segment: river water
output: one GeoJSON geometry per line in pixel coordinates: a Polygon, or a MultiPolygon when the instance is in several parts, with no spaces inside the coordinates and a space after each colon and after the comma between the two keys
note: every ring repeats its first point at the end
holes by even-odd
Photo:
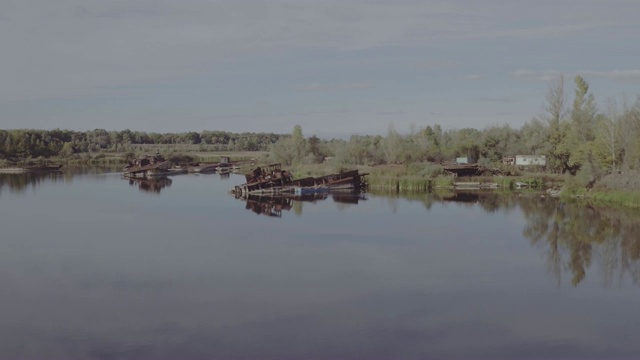
{"type": "Polygon", "coordinates": [[[245,180],[241,175],[182,175],[154,182],[129,182],[116,172],[84,169],[44,175],[0,175],[0,359],[514,359],[633,359],[640,355],[640,284],[640,215],[565,203],[530,192],[504,195],[489,191],[471,193],[326,195],[304,199],[276,198],[236,199],[226,191],[245,180]]]}

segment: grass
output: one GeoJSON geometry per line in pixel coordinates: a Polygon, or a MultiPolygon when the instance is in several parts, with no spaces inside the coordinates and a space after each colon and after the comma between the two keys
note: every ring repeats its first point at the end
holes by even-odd
{"type": "Polygon", "coordinates": [[[640,191],[636,190],[632,191],[613,190],[611,191],[597,191],[586,193],[584,196],[588,201],[596,205],[601,205],[617,207],[622,207],[636,209],[640,209],[640,191]]]}

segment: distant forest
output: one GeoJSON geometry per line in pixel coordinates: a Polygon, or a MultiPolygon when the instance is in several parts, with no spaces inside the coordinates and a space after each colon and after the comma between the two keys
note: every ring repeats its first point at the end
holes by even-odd
{"type": "Polygon", "coordinates": [[[503,158],[518,155],[545,155],[547,160],[546,171],[554,173],[588,173],[590,178],[627,170],[640,170],[640,99],[630,102],[609,99],[599,108],[588,84],[580,75],[574,78],[574,92],[572,102],[566,97],[563,77],[550,84],[540,115],[527,122],[519,130],[506,125],[489,126],[481,130],[471,128],[445,129],[440,125],[412,128],[408,134],[401,134],[390,125],[387,135],[358,135],[347,140],[335,139],[321,139],[315,136],[304,138],[301,127],[296,125],[291,134],[243,133],[239,134],[219,131],[211,131],[159,134],[126,130],[122,131],[95,130],[82,132],[63,130],[0,130],[0,159],[68,158],[82,154],[120,153],[145,151],[145,144],[163,144],[173,151],[270,151],[269,160],[287,165],[320,163],[329,160],[338,165],[409,164],[431,162],[451,162],[457,157],[468,157],[470,161],[486,166],[500,166],[503,158]]]}
{"type": "Polygon", "coordinates": [[[26,159],[60,157],[65,158],[75,154],[121,152],[135,152],[143,149],[139,145],[155,144],[160,145],[201,145],[202,151],[268,151],[273,143],[279,140],[283,135],[268,133],[234,133],[219,131],[211,131],[176,133],[149,133],[129,130],[119,131],[109,131],[98,129],[89,131],[53,130],[0,130],[0,159],[26,159]]]}

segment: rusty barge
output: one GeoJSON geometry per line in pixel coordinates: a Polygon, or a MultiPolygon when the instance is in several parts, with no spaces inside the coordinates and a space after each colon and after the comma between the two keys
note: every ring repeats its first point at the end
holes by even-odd
{"type": "Polygon", "coordinates": [[[187,169],[189,173],[212,173],[216,172],[220,173],[231,172],[239,170],[243,166],[250,164],[255,164],[255,159],[231,161],[229,157],[221,157],[220,162],[212,163],[201,163],[187,164],[182,166],[187,169]]]}
{"type": "Polygon", "coordinates": [[[235,195],[240,196],[246,194],[268,194],[291,193],[299,195],[327,192],[331,190],[362,190],[366,189],[367,185],[366,177],[368,173],[361,173],[357,170],[342,172],[319,177],[310,177],[298,179],[294,179],[292,174],[288,171],[282,169],[281,164],[271,164],[266,166],[253,168],[249,173],[245,175],[246,183],[234,187],[231,191],[235,195]]]}
{"type": "Polygon", "coordinates": [[[123,174],[125,177],[140,178],[163,176],[169,175],[173,173],[171,169],[171,163],[165,159],[162,155],[158,154],[152,156],[147,156],[135,159],[123,168],[123,174]]]}

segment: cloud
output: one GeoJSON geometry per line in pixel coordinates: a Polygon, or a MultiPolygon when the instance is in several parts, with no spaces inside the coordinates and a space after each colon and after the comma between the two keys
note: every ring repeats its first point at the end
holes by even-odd
{"type": "Polygon", "coordinates": [[[477,33],[479,34],[476,36],[487,37],[506,37],[527,39],[546,38],[560,37],[575,33],[578,33],[604,27],[611,25],[611,23],[605,22],[586,22],[584,23],[553,25],[549,25],[537,27],[507,29],[477,33]]]}
{"type": "Polygon", "coordinates": [[[459,64],[451,61],[439,60],[426,60],[428,61],[421,62],[416,65],[420,68],[427,69],[434,69],[455,68],[459,64]]]}
{"type": "Polygon", "coordinates": [[[392,115],[396,115],[409,114],[410,112],[399,110],[401,111],[384,111],[376,112],[376,115],[386,115],[384,116],[392,115]]]}
{"type": "MultiPolygon", "coordinates": [[[[3,50],[3,60],[0,66],[0,101],[75,97],[119,91],[124,87],[187,79],[210,73],[217,63],[230,59],[284,50],[307,49],[357,50],[401,46],[419,48],[445,40],[490,39],[498,37],[543,37],[577,33],[612,23],[623,25],[636,23],[632,3],[619,6],[604,5],[598,2],[570,1],[542,6],[537,3],[513,5],[510,1],[492,6],[459,0],[443,1],[370,1],[366,2],[277,0],[270,1],[252,0],[237,1],[165,0],[110,1],[98,0],[34,0],[13,3],[0,9],[0,46],[3,50]],[[520,23],[533,23],[542,17],[548,25],[518,28],[520,23]],[[514,13],[527,17],[522,22],[504,21],[512,18],[514,13]],[[568,19],[561,16],[568,8],[573,17],[568,19]]],[[[454,62],[444,59],[427,61],[418,65],[426,68],[459,66],[454,62]]]]}
{"type": "Polygon", "coordinates": [[[346,84],[342,84],[338,85],[338,89],[343,90],[364,90],[371,89],[375,87],[373,84],[367,83],[344,83],[346,84]]]}
{"type": "Polygon", "coordinates": [[[601,71],[588,71],[580,72],[581,75],[588,76],[599,77],[606,78],[611,80],[620,81],[640,81],[640,69],[633,69],[631,70],[623,70],[601,71]]]}
{"type": "Polygon", "coordinates": [[[470,81],[476,81],[482,79],[482,77],[481,75],[473,74],[468,74],[463,77],[463,80],[470,81]]]}
{"type": "MultiPolygon", "coordinates": [[[[633,82],[640,81],[640,69],[630,69],[628,70],[595,71],[579,71],[575,73],[585,77],[599,77],[621,82],[626,81],[633,82]]],[[[526,70],[522,69],[513,72],[511,75],[516,79],[528,81],[550,81],[558,78],[561,74],[561,72],[552,70],[540,71],[526,70]]]]}
{"type": "Polygon", "coordinates": [[[503,96],[505,97],[484,97],[478,98],[478,100],[486,102],[490,102],[507,103],[514,103],[518,102],[518,100],[512,97],[508,96],[503,96]]]}
{"type": "Polygon", "coordinates": [[[332,91],[343,90],[367,90],[376,87],[372,84],[368,83],[353,83],[331,84],[327,84],[311,83],[313,84],[302,85],[295,88],[296,90],[306,92],[332,91]]]}
{"type": "Polygon", "coordinates": [[[558,78],[561,74],[560,72],[552,70],[541,71],[537,71],[521,69],[521,70],[514,71],[511,75],[515,78],[519,80],[532,81],[550,81],[558,78]]]}

